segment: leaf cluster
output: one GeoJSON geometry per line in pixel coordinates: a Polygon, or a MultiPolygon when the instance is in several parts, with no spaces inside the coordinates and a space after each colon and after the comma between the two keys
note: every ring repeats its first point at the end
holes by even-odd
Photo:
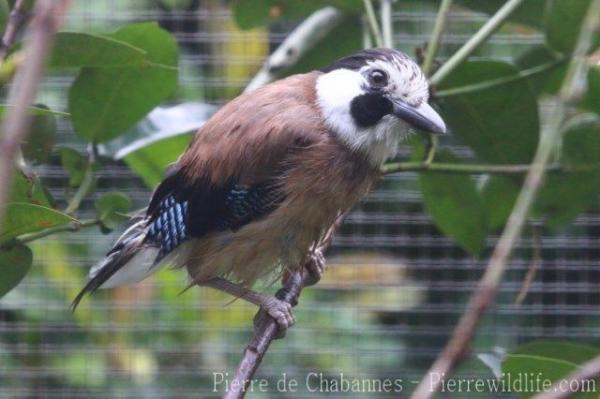
{"type": "MultiPolygon", "coordinates": [[[[589,1],[569,1],[549,2],[538,0],[526,2],[512,17],[513,21],[528,25],[528,29],[542,30],[546,40],[545,44],[532,47],[516,58],[514,63],[495,60],[467,61],[454,70],[437,88],[437,95],[434,100],[450,128],[453,138],[472,151],[473,157],[460,158],[446,151],[436,156],[436,162],[469,163],[477,162],[501,165],[527,164],[531,162],[544,128],[544,105],[553,101],[566,72],[566,65],[575,44],[589,1]]],[[[600,69],[593,67],[589,73],[584,95],[579,104],[572,109],[572,117],[562,130],[563,142],[556,149],[555,160],[561,167],[559,171],[548,176],[530,216],[543,221],[550,230],[557,230],[566,227],[580,214],[596,204],[600,188],[600,142],[600,102],[595,98],[600,90],[600,69]]],[[[441,232],[454,238],[459,245],[474,255],[481,255],[486,248],[486,238],[504,226],[523,182],[520,175],[509,176],[486,174],[475,176],[449,176],[445,173],[422,173],[419,178],[426,208],[441,232]]],[[[484,12],[494,12],[503,2],[458,1],[462,5],[484,12]]]]}
{"type": "MultiPolygon", "coordinates": [[[[48,65],[51,70],[73,72],[75,77],[69,89],[67,112],[54,111],[43,105],[31,108],[32,123],[27,141],[21,148],[24,159],[29,165],[48,163],[54,150],[57,131],[57,117],[70,121],[76,134],[90,146],[89,154],[84,154],[71,147],[62,147],[57,150],[62,166],[70,174],[65,193],[72,198],[66,208],[61,210],[35,174],[26,165],[16,175],[10,196],[6,217],[0,231],[0,269],[5,277],[0,282],[0,297],[11,290],[25,276],[33,261],[32,253],[26,243],[57,232],[76,230],[83,226],[99,225],[104,232],[108,232],[125,219],[130,207],[130,199],[122,193],[108,193],[96,199],[96,218],[90,222],[74,219],[81,202],[95,190],[95,175],[106,160],[97,154],[99,145],[124,134],[149,112],[172,95],[177,87],[178,48],[174,37],[154,23],[139,23],[125,26],[113,33],[103,35],[78,32],[59,32],[48,65]]],[[[5,114],[10,105],[1,105],[0,118],[5,114]]],[[[17,43],[11,57],[15,57],[19,52],[17,43]]]]}

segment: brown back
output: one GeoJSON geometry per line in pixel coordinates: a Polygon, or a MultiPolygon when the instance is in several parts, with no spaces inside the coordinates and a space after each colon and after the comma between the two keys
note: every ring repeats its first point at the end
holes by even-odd
{"type": "Polygon", "coordinates": [[[190,146],[180,159],[179,164],[188,179],[206,178],[214,184],[219,184],[234,176],[242,184],[251,184],[271,177],[295,149],[303,148],[325,139],[328,133],[322,122],[315,101],[315,84],[319,71],[306,74],[296,75],[270,84],[249,93],[244,93],[224,106],[199,130],[190,146]]]}

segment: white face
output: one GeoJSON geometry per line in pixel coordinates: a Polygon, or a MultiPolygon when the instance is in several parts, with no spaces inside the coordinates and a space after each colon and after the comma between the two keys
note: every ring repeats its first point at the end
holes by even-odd
{"type": "MultiPolygon", "coordinates": [[[[429,87],[426,79],[415,62],[398,52],[398,56],[393,56],[388,59],[372,59],[367,61],[358,69],[334,69],[320,76],[317,81],[316,88],[318,105],[324,119],[331,130],[347,145],[354,151],[364,152],[373,164],[378,165],[396,154],[399,141],[405,137],[413,130],[413,126],[392,112],[376,118],[376,122],[361,125],[356,117],[356,110],[352,111],[353,99],[368,94],[381,97],[384,105],[391,106],[392,103],[404,104],[410,108],[431,110],[437,116],[427,104],[429,93],[429,87]],[[375,80],[374,76],[381,78],[382,71],[386,81],[375,80]]],[[[379,110],[372,108],[373,113],[384,114],[379,105],[379,110]]],[[[364,105],[365,112],[369,113],[369,107],[364,105]]],[[[442,121],[438,115],[436,122],[442,121]]],[[[376,107],[375,102],[372,107],[376,107]]]]}

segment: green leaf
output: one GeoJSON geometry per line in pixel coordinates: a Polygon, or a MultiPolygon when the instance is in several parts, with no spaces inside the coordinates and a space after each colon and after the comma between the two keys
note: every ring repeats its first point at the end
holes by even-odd
{"type": "MultiPolygon", "coordinates": [[[[296,62],[293,66],[285,70],[286,76],[318,69],[333,62],[342,57],[362,49],[362,35],[360,19],[355,13],[351,12],[345,15],[340,23],[327,34],[323,37],[296,62]]],[[[279,2],[271,0],[271,5],[279,8],[288,17],[297,17],[306,15],[322,7],[319,2],[279,2]]],[[[348,11],[362,10],[362,2],[340,0],[331,4],[348,11]]],[[[237,3],[239,7],[246,7],[253,3],[253,1],[241,1],[237,3]]]]}
{"type": "MultiPolygon", "coordinates": [[[[40,113],[37,115],[33,115],[29,131],[27,135],[27,141],[21,145],[21,149],[25,158],[30,161],[42,163],[48,161],[53,146],[55,142],[55,138],[57,129],[56,120],[53,114],[40,113]]],[[[46,106],[39,106],[38,109],[42,109],[46,106]]]]}
{"type": "Polygon", "coordinates": [[[576,173],[554,174],[549,174],[539,194],[536,202],[535,211],[546,216],[546,224],[553,229],[557,229],[569,223],[580,214],[595,204],[600,194],[600,137],[600,119],[592,114],[578,116],[567,126],[563,142],[562,153],[563,164],[568,168],[596,168],[596,170],[582,171],[576,173]]]}
{"type": "Polygon", "coordinates": [[[8,203],[3,224],[0,228],[0,242],[5,242],[25,233],[30,233],[73,222],[76,220],[69,216],[58,211],[43,206],[26,203],[8,203]]]}
{"type": "Polygon", "coordinates": [[[175,161],[182,152],[186,149],[192,138],[192,134],[182,134],[155,142],[130,153],[123,158],[127,165],[142,178],[148,187],[153,188],[163,180],[167,167],[175,161]]]}
{"type": "Polygon", "coordinates": [[[87,33],[77,32],[61,32],[56,35],[56,40],[49,63],[49,67],[57,68],[102,67],[141,66],[144,61],[146,55],[145,51],[126,42],[117,40],[109,37],[87,33]]]}
{"type": "Polygon", "coordinates": [[[9,17],[10,9],[8,2],[8,0],[0,0],[0,31],[4,32],[6,25],[7,22],[9,17]]]}
{"type": "MultiPolygon", "coordinates": [[[[559,63],[553,68],[541,73],[532,76],[528,78],[531,86],[537,94],[545,93],[549,94],[553,94],[558,91],[563,80],[568,65],[565,59],[563,62],[559,63]]],[[[545,65],[550,65],[557,62],[560,58],[555,52],[545,45],[540,45],[529,48],[516,59],[515,63],[521,70],[525,70],[545,65]]]]}
{"type": "Polygon", "coordinates": [[[118,224],[127,219],[124,215],[130,210],[131,201],[129,197],[121,193],[115,193],[107,193],[96,200],[95,205],[97,216],[104,226],[110,229],[115,228],[118,224]]]}
{"type": "Polygon", "coordinates": [[[33,257],[31,250],[26,245],[18,244],[6,249],[0,250],[0,273],[2,277],[0,280],[0,298],[1,298],[20,283],[31,268],[33,257]]]}
{"type": "Polygon", "coordinates": [[[24,202],[50,207],[53,201],[48,192],[46,191],[38,177],[34,173],[29,174],[21,170],[16,170],[14,177],[10,197],[10,202],[24,202]]]}
{"type": "Polygon", "coordinates": [[[298,18],[307,16],[317,10],[326,6],[333,6],[345,12],[355,14],[355,16],[362,14],[364,5],[363,1],[359,0],[324,0],[302,1],[276,0],[271,0],[272,4],[278,8],[281,15],[290,18],[298,18]]]}
{"type": "MultiPolygon", "coordinates": [[[[525,0],[510,16],[508,20],[536,27],[541,28],[543,24],[543,16],[547,0],[525,0]]],[[[458,0],[457,3],[473,10],[483,12],[490,15],[495,14],[498,9],[506,3],[506,0],[458,0]]]]}
{"type": "MultiPolygon", "coordinates": [[[[548,380],[554,382],[566,377],[584,363],[600,354],[600,349],[589,346],[560,341],[541,340],[526,344],[507,355],[502,365],[503,377],[506,383],[514,381],[519,378],[523,381],[524,376],[533,376],[533,379],[548,380]]],[[[585,392],[570,397],[581,399],[597,398],[597,393],[591,392],[585,392]]],[[[522,398],[528,398],[533,396],[542,389],[524,392],[526,387],[523,383],[522,392],[518,392],[522,398]]]]}
{"type": "Polygon", "coordinates": [[[85,174],[85,172],[88,166],[88,161],[86,157],[70,147],[61,147],[59,151],[62,167],[69,172],[69,186],[73,188],[78,187],[81,183],[85,174]]]}
{"type": "Polygon", "coordinates": [[[518,347],[510,354],[518,354],[552,358],[570,362],[579,365],[584,363],[592,359],[600,354],[600,348],[589,345],[565,341],[541,339],[529,342],[518,347]]]}
{"type": "Polygon", "coordinates": [[[490,177],[483,188],[481,193],[486,210],[489,228],[493,230],[500,228],[504,226],[513,208],[519,193],[519,189],[514,180],[504,176],[496,175],[490,177]]]}
{"type": "Polygon", "coordinates": [[[193,0],[160,0],[160,3],[161,7],[165,7],[169,9],[170,10],[189,10],[189,7],[193,6],[193,0]]]}
{"type": "Polygon", "coordinates": [[[567,124],[566,130],[563,142],[563,162],[567,168],[591,167],[596,168],[600,167],[600,119],[597,115],[585,114],[575,118],[567,124]]]}
{"type": "MultiPolygon", "coordinates": [[[[436,225],[443,233],[453,238],[462,248],[471,253],[477,255],[481,253],[485,247],[486,231],[486,220],[484,206],[480,195],[476,188],[474,180],[468,175],[427,172],[420,174],[419,179],[425,206],[436,225]]],[[[446,150],[438,153],[435,161],[455,163],[460,162],[450,151],[446,150]]]]}
{"type": "Polygon", "coordinates": [[[330,32],[326,35],[300,58],[297,63],[286,71],[286,75],[290,75],[318,69],[327,65],[346,55],[354,53],[362,48],[361,27],[359,18],[354,16],[345,16],[343,20],[330,32]]]}
{"type": "Polygon", "coordinates": [[[584,108],[594,112],[600,116],[600,67],[596,66],[589,69],[588,78],[588,85],[586,93],[584,98],[581,103],[581,106],[584,108]]]}
{"type": "Polygon", "coordinates": [[[163,29],[155,22],[147,22],[143,23],[131,24],[121,28],[109,37],[128,43],[146,52],[146,59],[151,63],[177,68],[178,56],[178,50],[177,43],[173,35],[163,29]]]}
{"type": "Polygon", "coordinates": [[[96,142],[108,141],[122,134],[155,107],[170,96],[177,87],[177,45],[173,36],[159,27],[156,23],[140,23],[121,28],[111,37],[147,51],[146,62],[142,67],[106,68],[83,68],[69,91],[69,107],[76,133],[85,140],[96,142]]]}
{"type": "MultiPolygon", "coordinates": [[[[29,108],[29,112],[32,119],[30,127],[27,136],[27,141],[21,147],[23,154],[27,160],[37,162],[45,162],[47,161],[55,141],[56,129],[56,122],[55,115],[68,116],[67,114],[51,110],[44,105],[38,105],[29,108]]],[[[0,104],[0,119],[4,118],[7,111],[13,106],[6,104],[0,104]]]]}
{"type": "MultiPolygon", "coordinates": [[[[458,94],[445,96],[439,99],[442,115],[454,135],[465,144],[471,147],[478,157],[488,162],[505,164],[530,162],[536,150],[539,137],[539,120],[537,99],[527,80],[519,80],[499,86],[458,94]]],[[[454,89],[513,75],[518,73],[518,69],[512,65],[496,61],[471,61],[461,65],[446,79],[440,89],[445,90],[450,88],[454,89]]]]}
{"type": "MultiPolygon", "coordinates": [[[[332,6],[349,13],[358,14],[362,13],[363,9],[363,2],[359,0],[296,1],[282,0],[235,0],[233,7],[233,14],[236,22],[240,29],[248,29],[260,26],[264,26],[273,21],[279,18],[284,17],[288,19],[296,19],[303,18],[320,9],[327,6],[332,6]],[[276,17],[271,16],[275,13],[276,17]]],[[[340,36],[338,40],[344,37],[340,36]]]]}
{"type": "Polygon", "coordinates": [[[269,0],[237,0],[233,5],[233,16],[239,28],[245,30],[264,25],[266,25],[269,20],[269,13],[271,5],[269,0]]]}
{"type": "MultiPolygon", "coordinates": [[[[546,40],[549,46],[556,51],[566,54],[572,53],[574,49],[579,35],[580,29],[583,25],[584,19],[587,13],[591,0],[560,0],[558,1],[550,1],[547,8],[546,6],[545,27],[546,40]]],[[[597,31],[592,48],[593,50],[599,43],[600,36],[597,31]]]]}
{"type": "Polygon", "coordinates": [[[23,10],[27,12],[32,12],[34,9],[35,4],[37,0],[25,0],[23,3],[23,10]]]}

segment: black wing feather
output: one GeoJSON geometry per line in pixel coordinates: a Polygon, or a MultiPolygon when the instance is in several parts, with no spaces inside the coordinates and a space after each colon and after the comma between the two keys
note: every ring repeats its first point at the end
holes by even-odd
{"type": "Polygon", "coordinates": [[[246,225],[267,215],[278,207],[283,199],[282,193],[275,179],[265,181],[248,186],[240,185],[233,178],[218,187],[205,180],[201,180],[192,185],[186,185],[181,172],[174,172],[162,182],[155,192],[147,211],[149,229],[147,239],[159,244],[161,248],[161,252],[157,261],[169,253],[184,241],[190,238],[199,238],[213,232],[229,230],[234,231],[246,225]]]}

